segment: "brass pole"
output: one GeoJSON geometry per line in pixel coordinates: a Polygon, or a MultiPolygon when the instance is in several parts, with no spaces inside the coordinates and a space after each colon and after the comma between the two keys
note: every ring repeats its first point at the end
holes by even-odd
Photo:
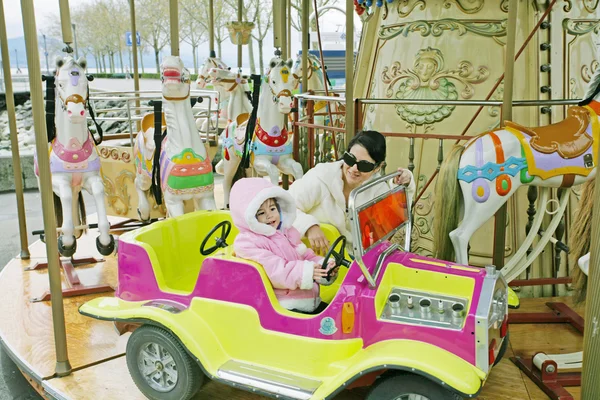
{"type": "MultiPolygon", "coordinates": [[[[238,45],[237,46],[237,56],[238,68],[241,72],[242,66],[242,46],[241,42],[242,40],[242,36],[241,29],[237,34],[238,45]]],[[[243,18],[243,0],[238,0],[237,11],[237,15],[238,21],[240,24],[240,29],[243,18]]]]}
{"type": "MultiPolygon", "coordinates": [[[[518,5],[518,0],[509,0],[508,9],[507,38],[505,60],[504,91],[502,110],[501,126],[504,126],[504,120],[512,120],[512,108],[514,80],[514,67],[518,5]]],[[[506,228],[507,207],[506,203],[495,213],[493,264],[500,269],[504,266],[504,255],[506,228]]]]}
{"type": "Polygon", "coordinates": [[[69,5],[69,0],[59,0],[60,12],[61,23],[63,42],[69,45],[73,42],[73,38],[71,21],[69,5]]]}
{"type": "Polygon", "coordinates": [[[291,50],[291,30],[292,26],[290,20],[291,22],[291,8],[292,10],[291,0],[287,0],[287,15],[286,22],[287,30],[286,34],[287,42],[287,49],[288,55],[286,58],[292,57],[291,50]]]}
{"type": "Polygon", "coordinates": [[[281,5],[280,1],[273,1],[272,8],[273,6],[273,44],[274,48],[281,48],[282,44],[281,43],[281,20],[280,15],[281,9],[281,5]]]}
{"type": "Polygon", "coordinates": [[[280,18],[280,25],[281,47],[281,58],[285,60],[288,58],[288,52],[287,29],[286,25],[287,7],[287,0],[280,0],[281,7],[279,16],[280,18]]]}
{"type": "Polygon", "coordinates": [[[178,4],[178,0],[170,0],[170,28],[171,50],[171,56],[180,56],[179,47],[179,23],[178,4]]]}
{"type": "MultiPolygon", "coordinates": [[[[135,10],[135,0],[129,0],[130,10],[130,15],[132,38],[133,74],[134,86],[134,90],[136,93],[140,91],[139,76],[138,64],[137,41],[137,36],[135,10]]],[[[135,113],[139,115],[140,100],[139,102],[139,98],[136,102],[136,109],[135,113]]],[[[141,125],[140,121],[137,121],[137,131],[141,130],[141,125]]]]}
{"type": "Polygon", "coordinates": [[[6,106],[8,115],[12,154],[14,181],[18,215],[21,250],[20,259],[30,259],[30,254],[28,248],[28,242],[23,192],[23,186],[22,173],[20,161],[16,123],[15,105],[10,65],[4,8],[1,0],[0,1],[0,43],[5,85],[6,106]]]}
{"type": "MultiPolygon", "coordinates": [[[[71,367],[68,358],[66,334],[58,250],[56,231],[56,223],[53,205],[53,195],[49,165],[48,148],[43,98],[40,61],[35,17],[33,4],[33,0],[21,0],[21,6],[26,47],[32,107],[34,118],[34,128],[36,140],[36,148],[44,225],[49,279],[50,283],[51,303],[56,353],[56,363],[55,372],[58,377],[71,374],[71,367]]],[[[69,2],[65,1],[60,3],[61,7],[69,2]]]]}
{"type": "Polygon", "coordinates": [[[310,0],[302,0],[302,15],[301,19],[302,27],[301,31],[302,39],[302,91],[306,92],[308,88],[308,67],[309,35],[309,28],[310,0]]]}
{"type": "Polygon", "coordinates": [[[209,0],[209,48],[210,52],[209,57],[216,57],[215,49],[214,36],[214,0],[209,0]]]}
{"type": "Polygon", "coordinates": [[[354,65],[354,4],[353,0],[346,0],[346,48],[345,71],[346,87],[345,91],[346,107],[346,114],[345,118],[346,130],[346,138],[345,143],[348,143],[355,134],[354,107],[354,90],[353,92],[354,65]]]}

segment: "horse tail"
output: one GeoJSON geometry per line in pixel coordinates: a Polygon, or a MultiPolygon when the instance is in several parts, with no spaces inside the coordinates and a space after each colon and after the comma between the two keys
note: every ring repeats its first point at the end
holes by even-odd
{"type": "Polygon", "coordinates": [[[459,183],[457,178],[459,162],[465,147],[461,145],[455,145],[448,156],[442,164],[438,176],[435,191],[435,197],[436,201],[434,215],[434,228],[433,235],[434,257],[442,260],[453,261],[455,257],[453,245],[449,239],[449,233],[457,228],[459,222],[460,206],[460,197],[461,195],[459,183]]]}
{"type": "Polygon", "coordinates": [[[578,206],[571,226],[572,232],[569,233],[569,256],[570,264],[574,266],[571,274],[573,279],[573,285],[575,292],[573,296],[576,303],[580,303],[585,300],[587,289],[587,282],[588,278],[578,265],[578,260],[590,251],[592,223],[592,219],[593,201],[595,185],[595,179],[591,179],[584,184],[578,206]]]}

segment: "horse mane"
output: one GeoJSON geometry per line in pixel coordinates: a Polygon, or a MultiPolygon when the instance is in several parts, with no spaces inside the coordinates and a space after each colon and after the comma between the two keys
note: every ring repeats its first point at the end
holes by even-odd
{"type": "Polygon", "coordinates": [[[582,106],[589,104],[600,92],[600,66],[595,71],[590,81],[583,100],[577,105],[582,106]]]}

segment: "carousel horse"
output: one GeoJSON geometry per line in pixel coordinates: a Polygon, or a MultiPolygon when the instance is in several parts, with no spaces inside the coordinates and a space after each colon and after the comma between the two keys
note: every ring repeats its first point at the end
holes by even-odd
{"type": "Polygon", "coordinates": [[[270,62],[270,67],[264,79],[265,84],[261,85],[257,114],[257,119],[250,147],[252,166],[259,176],[269,176],[273,184],[279,185],[279,172],[293,176],[295,180],[300,179],[303,175],[302,166],[293,159],[293,142],[292,137],[284,125],[284,120],[283,116],[290,113],[293,105],[292,98],[292,90],[296,88],[297,80],[291,73],[292,59],[284,60],[276,56],[270,62]]]}
{"type": "Polygon", "coordinates": [[[227,114],[231,119],[228,125],[221,135],[222,158],[216,166],[216,172],[224,176],[223,187],[225,205],[229,204],[229,193],[232,185],[233,179],[243,154],[244,148],[246,129],[249,116],[252,111],[252,105],[247,95],[249,92],[248,81],[248,77],[231,71],[228,69],[222,69],[212,68],[208,74],[214,86],[221,88],[229,94],[229,98],[227,114]]]}
{"type": "MultiPolygon", "coordinates": [[[[229,97],[230,93],[221,87],[214,85],[218,95],[214,100],[215,102],[214,107],[219,107],[218,122],[214,118],[211,118],[211,124],[222,130],[227,126],[229,118],[227,113],[229,97]]],[[[200,69],[196,83],[198,89],[205,89],[207,85],[213,83],[209,74],[212,69],[231,70],[220,58],[214,57],[208,57],[200,69]]],[[[208,128],[208,118],[198,118],[196,122],[198,129],[202,132],[207,132],[208,128]]]]}
{"type": "Polygon", "coordinates": [[[595,176],[598,157],[600,128],[598,117],[600,110],[600,68],[590,82],[585,98],[579,105],[568,109],[567,118],[558,123],[542,127],[530,128],[508,121],[503,129],[483,133],[471,139],[464,145],[456,145],[442,165],[436,187],[436,199],[444,199],[436,205],[434,220],[434,245],[436,258],[452,261],[455,253],[457,263],[468,264],[468,243],[474,232],[480,227],[523,185],[534,185],[542,188],[540,195],[540,209],[524,242],[502,270],[508,283],[520,275],[541,252],[555,230],[565,210],[570,190],[563,190],[556,211],[546,211],[549,204],[548,195],[550,188],[567,188],[590,180],[595,176]],[[541,239],[529,255],[525,254],[538,234],[545,212],[553,214],[552,219],[541,239]]]}
{"type": "Polygon", "coordinates": [[[162,125],[168,128],[165,136],[155,144],[155,127],[154,114],[146,114],[142,121],[142,130],[137,136],[134,151],[136,173],[135,186],[138,193],[138,213],[141,220],[148,220],[150,216],[150,207],[147,195],[153,184],[161,186],[154,192],[155,197],[164,197],[168,215],[172,217],[184,214],[184,201],[193,199],[195,210],[216,208],[214,197],[214,179],[211,165],[205,146],[200,137],[194,120],[190,98],[190,74],[179,57],[168,56],[163,59],[161,66],[163,121],[162,125]],[[154,157],[157,151],[160,157],[154,157]],[[158,172],[160,179],[155,176],[158,172]],[[154,166],[156,160],[159,164],[154,166]]]}
{"type": "MultiPolygon", "coordinates": [[[[55,86],[56,99],[54,120],[48,128],[50,132],[55,131],[55,135],[49,145],[49,159],[52,176],[52,188],[54,193],[58,225],[62,218],[61,233],[58,239],[58,246],[60,254],[65,257],[71,257],[76,251],[76,238],[87,229],[83,204],[82,187],[94,197],[98,220],[98,229],[100,233],[96,240],[97,249],[103,255],[110,255],[115,247],[115,239],[109,232],[110,226],[106,213],[103,182],[100,172],[100,159],[92,136],[86,122],[86,106],[88,99],[88,80],[86,74],[86,61],[83,57],[76,61],[71,57],[62,58],[58,57],[56,62],[57,70],[55,78],[55,86]],[[74,221],[81,225],[74,227],[74,221]],[[57,196],[60,200],[60,208],[58,205],[57,196]]],[[[36,156],[35,161],[35,173],[39,181],[39,173],[36,156]]]]}

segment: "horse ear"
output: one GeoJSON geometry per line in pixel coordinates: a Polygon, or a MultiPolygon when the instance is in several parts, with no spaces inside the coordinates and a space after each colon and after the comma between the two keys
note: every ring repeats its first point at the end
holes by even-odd
{"type": "Polygon", "coordinates": [[[289,58],[286,63],[287,67],[291,69],[293,65],[293,59],[291,58],[289,58]]]}
{"type": "Polygon", "coordinates": [[[57,68],[61,68],[64,64],[65,61],[64,60],[61,56],[57,56],[55,60],[55,65],[56,63],[57,68]]]}
{"type": "Polygon", "coordinates": [[[270,63],[270,68],[275,68],[277,66],[277,62],[274,60],[273,59],[270,63]]]}
{"type": "Polygon", "coordinates": [[[77,65],[78,64],[84,69],[86,69],[87,65],[87,61],[84,57],[80,57],[77,61],[77,65]]]}

